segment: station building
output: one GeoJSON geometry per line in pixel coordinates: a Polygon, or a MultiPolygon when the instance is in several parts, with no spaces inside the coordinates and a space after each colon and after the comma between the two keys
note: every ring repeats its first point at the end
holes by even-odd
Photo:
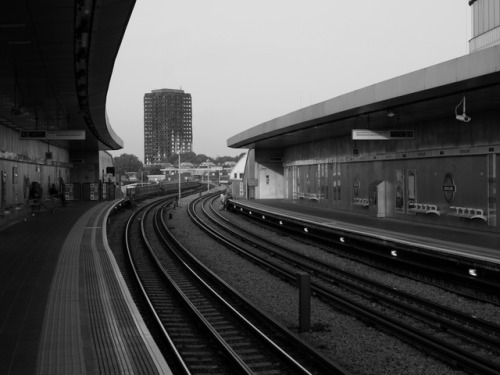
{"type": "Polygon", "coordinates": [[[473,30],[469,54],[324,101],[257,125],[228,139],[227,146],[234,148],[248,148],[248,156],[239,197],[250,199],[288,199],[303,204],[313,204],[332,210],[340,210],[378,217],[499,232],[500,225],[497,219],[499,196],[498,188],[500,141],[500,2],[496,0],[468,1],[472,8],[473,30]]]}
{"type": "Polygon", "coordinates": [[[113,1],[107,0],[80,0],[64,2],[54,0],[38,1],[3,1],[0,5],[0,214],[25,203],[33,186],[37,185],[42,198],[47,197],[53,185],[59,190],[64,186],[69,189],[67,193],[83,199],[95,199],[91,186],[99,181],[106,180],[112,172],[113,163],[111,155],[106,151],[121,149],[124,143],[114,132],[108,120],[105,109],[108,87],[118,50],[136,0],[113,1]]]}

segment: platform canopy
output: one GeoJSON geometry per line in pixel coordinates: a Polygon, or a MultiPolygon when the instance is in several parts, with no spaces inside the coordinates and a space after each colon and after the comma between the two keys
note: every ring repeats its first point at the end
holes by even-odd
{"type": "Polygon", "coordinates": [[[86,140],[55,140],[50,142],[73,150],[107,150],[123,148],[123,142],[113,131],[107,119],[105,108],[107,93],[116,57],[136,0],[21,0],[1,0],[0,5],[0,125],[20,131],[37,130],[65,131],[72,130],[85,130],[86,140]]]}
{"type": "Polygon", "coordinates": [[[229,148],[256,148],[279,149],[303,143],[313,142],[329,138],[341,137],[350,135],[353,129],[418,129],[419,125],[434,121],[450,121],[457,126],[464,123],[456,120],[456,110],[462,115],[463,108],[462,99],[466,97],[466,113],[473,120],[467,125],[473,127],[475,115],[500,109],[500,46],[495,46],[379,83],[301,109],[253,127],[226,140],[229,148]]]}

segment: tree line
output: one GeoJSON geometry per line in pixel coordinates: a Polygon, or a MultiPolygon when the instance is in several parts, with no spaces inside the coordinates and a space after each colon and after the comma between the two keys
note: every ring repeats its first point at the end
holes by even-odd
{"type": "MultiPolygon", "coordinates": [[[[160,164],[148,165],[143,164],[136,155],[125,153],[113,158],[115,170],[115,174],[123,175],[126,172],[134,172],[139,173],[143,172],[148,175],[152,175],[161,174],[160,168],[161,169],[165,168],[168,163],[177,167],[179,155],[175,154],[170,156],[165,163],[160,164]]],[[[206,161],[210,161],[217,165],[220,165],[226,162],[231,161],[237,162],[245,153],[241,153],[240,155],[234,157],[228,156],[218,156],[214,158],[209,157],[204,154],[197,154],[193,152],[189,152],[187,153],[181,154],[181,163],[189,162],[196,166],[206,161]]]]}

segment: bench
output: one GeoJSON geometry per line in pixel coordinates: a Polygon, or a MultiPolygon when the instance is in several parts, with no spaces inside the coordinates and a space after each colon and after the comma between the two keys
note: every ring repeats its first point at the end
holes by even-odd
{"type": "Polygon", "coordinates": [[[472,220],[475,219],[479,219],[484,221],[488,221],[484,213],[483,209],[454,206],[450,206],[450,211],[448,215],[472,220]]]}
{"type": "Polygon", "coordinates": [[[298,192],[294,192],[293,194],[295,199],[304,199],[305,197],[304,193],[298,192]]]}
{"type": "Polygon", "coordinates": [[[304,198],[314,201],[319,201],[319,200],[324,198],[324,195],[322,194],[309,193],[305,193],[304,196],[304,198]]]}
{"type": "Polygon", "coordinates": [[[294,199],[306,199],[314,201],[319,201],[319,200],[324,198],[324,194],[307,193],[297,192],[293,192],[293,195],[294,199]]]}
{"type": "Polygon", "coordinates": [[[355,197],[354,200],[353,205],[365,207],[369,207],[369,200],[370,199],[366,198],[355,197]]]}
{"type": "Polygon", "coordinates": [[[417,202],[410,204],[409,208],[409,212],[427,214],[440,216],[440,212],[438,209],[437,205],[433,204],[423,203],[415,203],[417,202]]]}
{"type": "Polygon", "coordinates": [[[30,199],[28,205],[31,209],[33,215],[36,212],[40,212],[41,208],[41,203],[39,199],[30,199]]]}

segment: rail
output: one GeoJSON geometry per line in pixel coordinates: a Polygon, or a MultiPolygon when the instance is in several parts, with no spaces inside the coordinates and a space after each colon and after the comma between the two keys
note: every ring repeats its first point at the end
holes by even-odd
{"type": "MultiPolygon", "coordinates": [[[[268,238],[264,240],[248,231],[243,227],[238,226],[238,232],[233,231],[234,222],[224,218],[224,224],[217,224],[232,234],[228,238],[240,237],[245,243],[252,243],[251,249],[260,249],[265,253],[271,255],[270,259],[280,259],[305,271],[324,281],[324,283],[313,282],[312,287],[317,295],[327,299],[331,298],[336,305],[342,300],[346,307],[376,323],[382,325],[399,335],[401,335],[441,357],[445,355],[452,364],[458,362],[467,368],[493,374],[500,369],[498,365],[483,357],[468,352],[461,347],[449,343],[420,331],[410,326],[383,315],[372,309],[333,291],[330,285],[341,285],[348,290],[360,290],[360,295],[367,295],[370,299],[370,305],[375,301],[382,301],[383,306],[391,306],[396,310],[404,312],[423,320],[432,322],[451,334],[457,332],[459,337],[470,337],[488,348],[496,348],[500,343],[500,327],[448,308],[394,289],[360,276],[345,271],[332,265],[328,265],[304,255],[283,247],[268,238]]],[[[272,269],[283,279],[291,278],[285,270],[281,271],[277,264],[272,265],[266,260],[267,256],[260,256],[252,250],[252,259],[267,269],[272,269]]],[[[255,215],[251,216],[266,222],[266,215],[255,215]]],[[[214,210],[214,215],[222,216],[214,210]]]]}

